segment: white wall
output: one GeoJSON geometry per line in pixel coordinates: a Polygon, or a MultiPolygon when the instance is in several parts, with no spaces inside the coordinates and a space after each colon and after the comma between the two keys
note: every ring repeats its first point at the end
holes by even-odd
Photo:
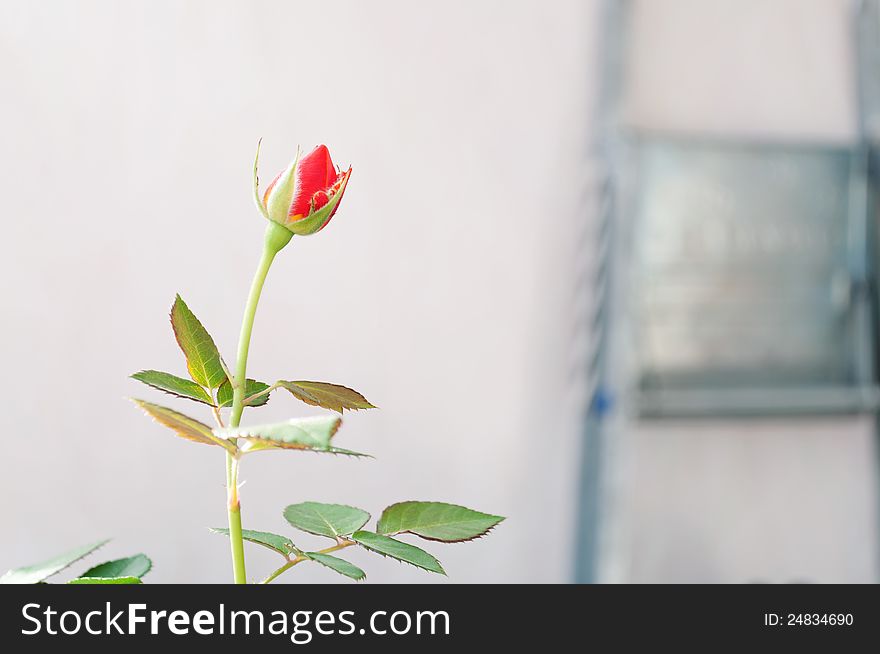
{"type": "MultiPolygon", "coordinates": [[[[326,141],[341,164],[353,164],[353,178],[337,218],[319,237],[294,240],[273,268],[257,320],[250,371],[265,379],[297,377],[345,383],[363,391],[382,410],[349,416],[337,442],[376,455],[374,462],[266,453],[244,462],[244,527],[283,531],[282,507],[306,499],[355,503],[376,512],[388,503],[405,498],[444,499],[511,516],[491,537],[469,545],[434,547],[454,581],[562,581],[569,578],[578,406],[571,391],[572,269],[594,63],[595,2],[288,2],[104,2],[4,3],[0,8],[0,65],[4,82],[0,200],[3,229],[0,288],[4,302],[0,381],[7,443],[0,488],[5,503],[0,568],[22,565],[100,536],[115,536],[104,556],[146,551],[156,561],[151,581],[222,582],[229,578],[227,544],[204,528],[225,522],[222,454],[175,439],[122,399],[130,395],[159,398],[126,377],[144,366],[184,373],[166,316],[175,293],[180,291],[230,359],[264,224],[250,200],[250,168],[256,139],[264,136],[264,181],[293,155],[296,146],[326,141]]],[[[352,553],[374,582],[424,581],[427,575],[384,559],[352,553]]],[[[312,411],[280,395],[261,412],[262,421],[312,411]]],[[[269,572],[272,557],[250,549],[250,575],[269,572]]],[[[303,567],[291,580],[336,581],[329,571],[303,567]]]]}
{"type": "MultiPolygon", "coordinates": [[[[306,499],[357,503],[375,512],[396,499],[423,498],[458,502],[511,516],[491,537],[469,545],[427,546],[441,557],[453,581],[566,581],[571,568],[579,403],[586,390],[580,372],[588,348],[582,308],[588,288],[591,223],[582,214],[591,171],[586,161],[597,60],[598,0],[395,2],[104,2],[3,3],[0,7],[0,65],[5,88],[0,110],[0,212],[3,228],[0,287],[4,305],[0,357],[6,445],[0,485],[5,507],[0,569],[22,565],[101,536],[115,536],[106,557],[145,550],[156,561],[152,581],[227,581],[227,544],[204,529],[225,522],[222,455],[173,438],[123,400],[129,395],[159,398],[126,377],[143,366],[184,372],[166,317],[175,292],[182,294],[232,359],[242,307],[264,227],[250,200],[250,167],[256,139],[264,136],[264,180],[287,162],[297,146],[325,141],[354,174],[341,211],[318,237],[294,240],[272,270],[256,325],[250,371],[266,379],[291,376],[341,382],[361,390],[382,409],[347,416],[338,444],[373,453],[374,462],[263,454],[244,462],[244,526],[284,532],[283,505],[306,499]]],[[[867,420],[813,423],[675,423],[632,431],[622,451],[631,453],[615,504],[620,521],[613,581],[867,580],[876,575],[872,427],[867,420]]],[[[649,67],[636,73],[628,116],[647,126],[846,140],[854,130],[844,0],[646,1],[635,21],[633,46],[649,67]]],[[[433,580],[415,569],[355,551],[373,582],[433,580]]],[[[313,412],[280,395],[259,413],[266,420],[313,412]]],[[[269,571],[271,556],[253,548],[248,555],[252,577],[269,571]]],[[[291,581],[336,581],[331,572],[303,566],[291,581]]]]}
{"type": "Polygon", "coordinates": [[[754,138],[841,141],[853,140],[857,129],[857,96],[853,39],[853,8],[860,3],[847,0],[664,0],[626,0],[633,10],[629,12],[623,112],[628,122],[652,129],[691,131],[754,138]]]}
{"type": "Polygon", "coordinates": [[[624,580],[647,583],[715,582],[720,583],[769,582],[856,583],[877,581],[876,490],[872,419],[860,418],[734,421],[725,423],[677,422],[643,425],[634,431],[635,449],[624,505],[631,511],[627,523],[629,546],[619,549],[624,580]]]}

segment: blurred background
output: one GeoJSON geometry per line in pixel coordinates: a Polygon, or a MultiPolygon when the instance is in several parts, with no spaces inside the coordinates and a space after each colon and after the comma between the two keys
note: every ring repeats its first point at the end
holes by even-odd
{"type": "MultiPolygon", "coordinates": [[[[260,379],[316,379],[356,387],[381,410],[347,414],[336,444],[375,455],[366,461],[284,453],[250,457],[242,467],[244,528],[289,533],[281,508],[302,500],[354,503],[374,513],[402,498],[448,501],[509,517],[491,536],[468,545],[429,545],[455,582],[876,582],[878,575],[875,192],[880,21],[876,2],[839,0],[603,0],[402,2],[105,2],[0,2],[0,66],[6,95],[0,109],[0,202],[4,231],[0,269],[5,452],[0,491],[6,499],[0,568],[18,567],[103,536],[113,536],[105,558],[144,551],[154,560],[151,582],[224,582],[230,578],[227,542],[205,528],[225,525],[223,454],[173,438],[123,399],[134,394],[198,415],[198,408],[140,387],[127,376],[143,367],[185,373],[167,316],[179,291],[230,360],[265,223],[251,202],[251,166],[256,140],[263,136],[262,179],[267,182],[302,147],[327,142],[338,164],[355,168],[341,210],[319,237],[294,239],[270,272],[255,326],[249,372],[260,379]]],[[[350,555],[374,582],[442,582],[412,568],[358,551],[350,555]]],[[[269,421],[315,412],[280,393],[251,420],[269,421]]],[[[259,578],[275,567],[271,553],[249,547],[248,573],[259,578]]],[[[286,582],[336,582],[330,570],[302,565],[286,582]]]]}

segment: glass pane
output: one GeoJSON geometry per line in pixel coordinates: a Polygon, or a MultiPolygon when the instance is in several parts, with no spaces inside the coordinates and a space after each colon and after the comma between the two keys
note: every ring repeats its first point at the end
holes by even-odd
{"type": "Polygon", "coordinates": [[[848,226],[852,154],[839,150],[644,140],[637,149],[635,235],[634,321],[642,388],[724,388],[751,385],[836,385],[850,383],[849,339],[850,305],[848,226]]]}

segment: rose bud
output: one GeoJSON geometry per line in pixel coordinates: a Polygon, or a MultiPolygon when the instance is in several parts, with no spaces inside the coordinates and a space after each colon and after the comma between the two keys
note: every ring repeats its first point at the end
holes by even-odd
{"type": "MultiPolygon", "coordinates": [[[[296,235],[309,235],[317,232],[327,225],[337,209],[351,173],[351,168],[342,173],[333,165],[328,148],[324,145],[320,145],[305,156],[297,159],[275,178],[266,190],[261,201],[257,192],[256,197],[263,215],[270,220],[283,226],[296,235]]],[[[255,161],[255,193],[256,189],[256,165],[255,161]]]]}

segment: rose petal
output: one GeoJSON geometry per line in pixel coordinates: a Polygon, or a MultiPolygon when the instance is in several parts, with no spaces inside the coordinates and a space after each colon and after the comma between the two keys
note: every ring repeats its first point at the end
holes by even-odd
{"type": "MultiPolygon", "coordinates": [[[[307,216],[311,210],[311,202],[316,193],[320,191],[327,191],[337,178],[337,174],[333,165],[328,148],[324,145],[319,145],[299,161],[296,177],[297,183],[289,213],[290,217],[299,216],[307,216]]],[[[326,197],[322,205],[326,203],[326,197]]]]}

